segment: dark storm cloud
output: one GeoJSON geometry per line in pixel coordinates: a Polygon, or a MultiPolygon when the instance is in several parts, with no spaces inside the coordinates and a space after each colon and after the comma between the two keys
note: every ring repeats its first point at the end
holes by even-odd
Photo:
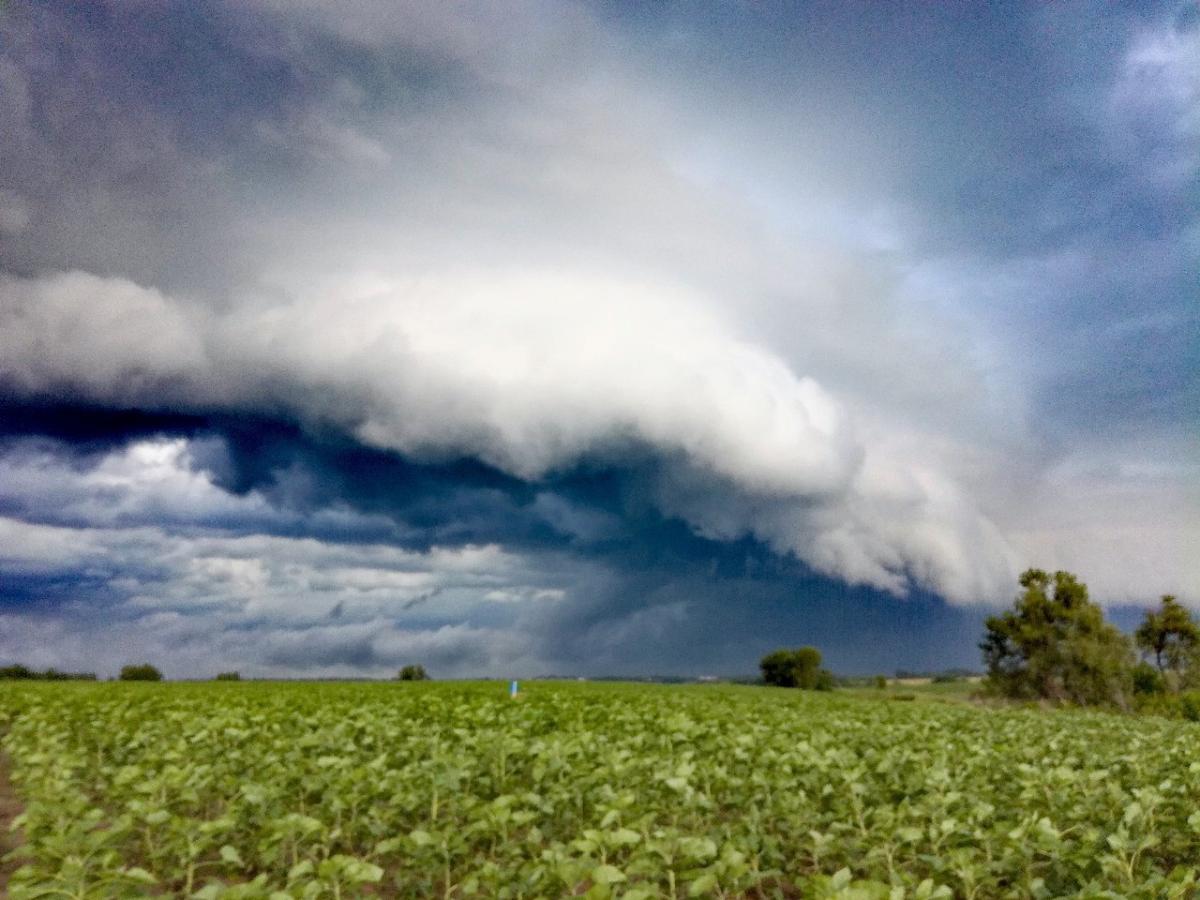
{"type": "Polygon", "coordinates": [[[241,4],[9,4],[0,25],[0,119],[7,124],[0,177],[0,620],[0,654],[28,646],[114,664],[130,646],[176,647],[179,672],[202,673],[222,652],[265,673],[354,674],[421,657],[449,674],[738,669],[776,639],[822,642],[836,665],[861,670],[974,658],[975,603],[1006,601],[1017,569],[1029,563],[1077,568],[1103,600],[1146,602],[1168,589],[1195,603],[1197,376],[1194,183],[1200,168],[1200,17],[1194,3],[993,7],[804,5],[342,4],[257,2],[241,4]]]}
{"type": "MultiPolygon", "coordinates": [[[[274,635],[243,659],[265,673],[315,666],[327,672],[381,672],[403,661],[403,652],[376,643],[393,630],[441,633],[448,646],[434,640],[425,650],[443,674],[467,671],[489,659],[470,643],[473,635],[516,629],[522,635],[525,673],[638,673],[650,663],[658,674],[684,674],[694,668],[698,647],[707,662],[724,672],[743,672],[764,644],[783,639],[818,640],[833,648],[849,642],[844,606],[872,607],[880,637],[898,627],[893,600],[872,592],[848,592],[751,541],[711,541],[637,503],[635,487],[620,470],[561,479],[554,487],[565,504],[619,521],[620,533],[606,533],[604,542],[580,546],[578,534],[534,525],[520,529],[521,509],[515,504],[474,539],[493,538],[526,555],[523,565],[532,572],[548,565],[567,576],[572,602],[501,608],[463,608],[457,613],[438,613],[439,597],[454,585],[419,591],[406,601],[391,601],[400,618],[382,624],[377,608],[362,612],[361,595],[315,594],[334,598],[306,614],[298,609],[221,616],[228,599],[211,582],[200,596],[164,597],[159,602],[185,616],[188,645],[237,643],[239,635],[274,635]],[[590,564],[547,563],[545,557],[567,546],[590,564]],[[458,622],[468,629],[464,636],[452,631],[458,622]]],[[[82,629],[132,627],[140,616],[127,605],[130,595],[171,591],[181,576],[168,535],[143,536],[132,554],[111,536],[68,563],[57,555],[48,571],[41,560],[19,575],[12,560],[4,583],[9,611],[52,613],[82,629]]],[[[342,463],[337,477],[384,489],[362,491],[360,512],[384,515],[428,547],[427,533],[407,523],[414,488],[401,475],[412,465],[361,467],[361,452],[328,455],[292,434],[286,454],[275,444],[265,456],[288,472],[319,459],[323,474],[313,482],[337,481],[329,473],[342,463]]],[[[179,536],[219,528],[222,535],[295,534],[293,510],[280,505],[254,515],[206,517],[210,504],[198,504],[179,536]]],[[[935,601],[919,600],[911,607],[930,641],[910,640],[898,666],[934,657],[938,622],[976,621],[935,601]]],[[[348,528],[339,536],[322,525],[315,497],[286,494],[274,499],[302,502],[310,526],[302,532],[324,541],[367,540],[348,528]]],[[[834,651],[833,660],[846,669],[870,668],[870,655],[834,651]]],[[[269,560],[273,549],[259,544],[248,554],[224,549],[217,559],[269,560]]],[[[240,481],[244,496],[273,483],[272,471],[260,460],[259,482],[240,481]]],[[[71,470],[86,475],[105,460],[92,454],[89,462],[67,455],[71,470]]],[[[62,516],[44,515],[50,504],[43,499],[24,518],[61,523],[62,516]]],[[[443,477],[455,482],[454,473],[434,470],[420,480],[425,487],[443,477]]],[[[284,432],[278,426],[262,431],[266,448],[284,432]]],[[[207,551],[188,550],[184,565],[206,557],[207,551]]],[[[171,526],[160,506],[147,519],[171,526]]],[[[513,660],[498,659],[487,673],[498,674],[513,660]]],[[[66,451],[69,445],[42,443],[37,448],[66,451]]],[[[204,674],[203,670],[178,668],[175,674],[204,674]]],[[[336,491],[325,498],[345,500],[352,495],[336,491]]],[[[182,632],[170,631],[171,640],[185,640],[182,632]]]]}

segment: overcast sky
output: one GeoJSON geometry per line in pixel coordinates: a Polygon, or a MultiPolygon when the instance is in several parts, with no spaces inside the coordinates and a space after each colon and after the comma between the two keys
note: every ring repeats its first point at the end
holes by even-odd
{"type": "Polygon", "coordinates": [[[1069,568],[1125,623],[1165,592],[1200,608],[1200,12],[1195,2],[975,4],[502,2],[470,4],[261,0],[66,4],[10,0],[0,19],[0,660],[102,672],[143,659],[180,678],[234,668],[251,675],[383,675],[417,661],[437,676],[745,673],[775,645],[816,643],[839,672],[977,666],[982,617],[1012,600],[1023,567],[1069,568]]]}

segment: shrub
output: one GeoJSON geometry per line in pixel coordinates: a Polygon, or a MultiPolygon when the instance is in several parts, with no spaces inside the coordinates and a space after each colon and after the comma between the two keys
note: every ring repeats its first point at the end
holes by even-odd
{"type": "Polygon", "coordinates": [[[231,671],[229,672],[223,672],[219,673],[215,676],[215,680],[220,681],[241,681],[240,673],[236,671],[231,671]]]}
{"type": "Polygon", "coordinates": [[[419,681],[430,680],[429,676],[423,666],[418,664],[410,664],[403,667],[399,672],[397,678],[401,681],[419,681]]]}
{"type": "Polygon", "coordinates": [[[881,690],[886,689],[888,685],[886,676],[878,675],[873,680],[874,687],[881,690]]]}
{"type": "Polygon", "coordinates": [[[1181,693],[1178,697],[1181,715],[1185,719],[1192,722],[1200,722],[1200,691],[1188,691],[1181,693]]]}
{"type": "Polygon", "coordinates": [[[818,691],[832,691],[835,686],[835,679],[832,673],[827,669],[822,668],[818,670],[811,688],[818,691]]]}
{"type": "Polygon", "coordinates": [[[1132,677],[1133,681],[1133,690],[1136,695],[1154,695],[1166,693],[1167,687],[1165,678],[1161,672],[1149,663],[1141,661],[1133,669],[1132,677]]]}
{"type": "Polygon", "coordinates": [[[1137,695],[1136,700],[1136,709],[1140,714],[1187,720],[1191,722],[1200,722],[1200,691],[1186,691],[1176,694],[1165,692],[1137,695]]]}

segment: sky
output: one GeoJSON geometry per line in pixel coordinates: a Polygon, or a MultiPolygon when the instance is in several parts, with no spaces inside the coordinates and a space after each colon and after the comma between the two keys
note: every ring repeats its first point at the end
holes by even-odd
{"type": "Polygon", "coordinates": [[[0,8],[0,661],[112,674],[123,663],[151,661],[169,676],[380,677],[419,662],[436,678],[747,674],[774,647],[815,644],[838,673],[978,667],[983,619],[1012,601],[1023,568],[1070,569],[1126,628],[1165,592],[1200,610],[1200,9],[1195,2],[982,4],[485,2],[461,4],[300,0],[50,3],[11,0],[0,8]]]}

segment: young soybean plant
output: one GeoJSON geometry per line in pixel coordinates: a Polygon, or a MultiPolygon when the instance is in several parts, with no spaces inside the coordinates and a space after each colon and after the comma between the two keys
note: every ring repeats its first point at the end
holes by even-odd
{"type": "Polygon", "coordinates": [[[17,823],[26,840],[8,888],[11,898],[119,898],[147,896],[214,898],[505,898],[862,897],[866,898],[1189,897],[1196,893],[1200,833],[1200,725],[1093,713],[982,709],[964,705],[889,702],[886,695],[853,696],[730,686],[678,687],[557,683],[522,684],[520,704],[508,701],[505,684],[251,684],[232,690],[210,684],[20,684],[0,693],[0,721],[14,785],[26,808],[17,823]]]}

